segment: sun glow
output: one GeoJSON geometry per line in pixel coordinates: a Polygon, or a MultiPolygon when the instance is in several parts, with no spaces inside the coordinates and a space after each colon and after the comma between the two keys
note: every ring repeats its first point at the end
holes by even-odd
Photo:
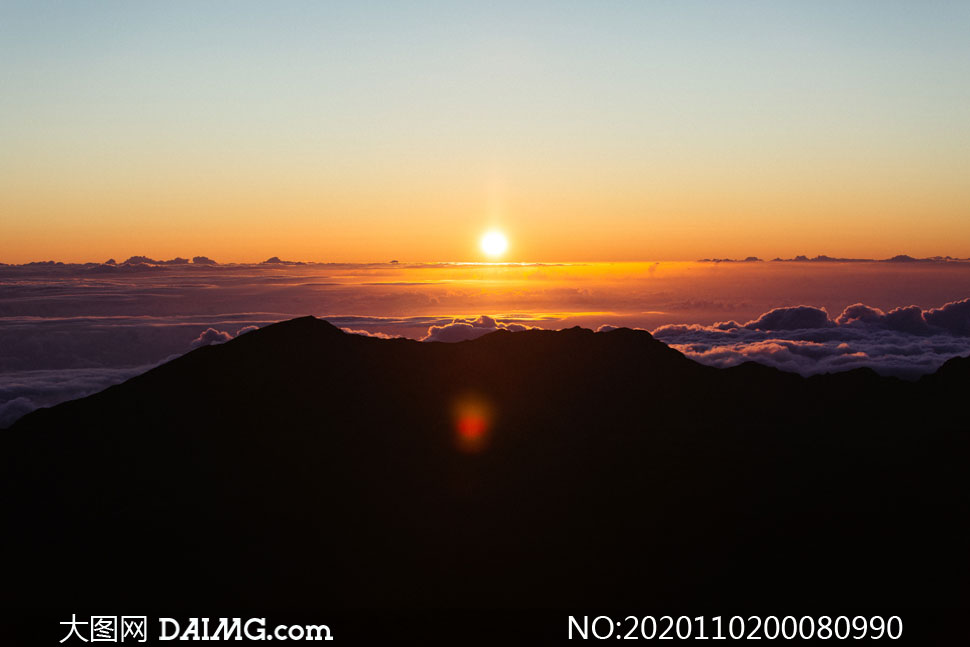
{"type": "Polygon", "coordinates": [[[500,231],[490,231],[483,236],[481,240],[481,247],[485,254],[492,257],[497,257],[504,253],[508,247],[508,242],[505,236],[500,231]]]}

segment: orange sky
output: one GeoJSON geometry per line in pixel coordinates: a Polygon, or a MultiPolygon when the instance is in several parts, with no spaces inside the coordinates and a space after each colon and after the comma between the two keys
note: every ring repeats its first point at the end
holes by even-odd
{"type": "Polygon", "coordinates": [[[901,173],[863,190],[864,177],[843,172],[842,183],[852,189],[837,191],[838,173],[829,170],[825,183],[803,189],[780,178],[772,185],[721,178],[695,193],[683,188],[690,173],[667,172],[644,177],[663,178],[655,191],[636,183],[581,183],[582,169],[575,168],[573,184],[553,177],[536,177],[504,190],[500,199],[461,177],[444,180],[437,191],[433,172],[424,183],[368,190],[364,187],[327,187],[327,180],[281,183],[272,178],[241,180],[213,177],[205,188],[190,177],[161,186],[132,186],[107,173],[86,186],[65,186],[58,176],[39,178],[2,197],[4,218],[0,261],[10,263],[35,260],[96,261],[139,254],[160,258],[206,255],[223,262],[255,262],[276,255],[287,259],[329,261],[383,261],[483,260],[478,244],[481,234],[494,226],[506,233],[511,245],[503,261],[688,260],[701,257],[792,256],[799,254],[881,258],[897,254],[970,256],[970,188],[907,185],[901,173]]]}
{"type": "Polygon", "coordinates": [[[54,15],[26,5],[5,9],[0,26],[0,262],[120,260],[136,254],[159,258],[206,255],[222,262],[253,262],[272,256],[311,261],[483,261],[477,241],[488,228],[501,228],[510,239],[507,261],[615,261],[813,255],[880,258],[898,254],[970,256],[970,38],[970,11],[960,4],[914,10],[865,1],[848,7],[731,3],[628,7],[497,6],[489,9],[432,3],[375,11],[295,2],[282,9],[173,3],[161,7],[71,6],[54,15]]]}

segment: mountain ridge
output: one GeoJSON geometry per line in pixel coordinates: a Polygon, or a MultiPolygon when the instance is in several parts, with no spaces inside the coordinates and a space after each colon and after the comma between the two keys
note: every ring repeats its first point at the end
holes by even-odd
{"type": "Polygon", "coordinates": [[[639,330],[498,331],[472,341],[449,344],[355,336],[314,317],[302,317],[241,335],[224,344],[203,347],[98,394],[28,414],[3,434],[5,513],[17,530],[4,538],[7,552],[18,555],[5,601],[13,608],[95,599],[105,604],[130,598],[200,605],[211,599],[269,609],[305,605],[376,608],[503,607],[687,604],[859,604],[966,604],[968,505],[962,472],[969,454],[962,404],[970,359],[955,360],[931,379],[907,382],[862,370],[805,378],[753,363],[722,370],[698,364],[639,330]]]}

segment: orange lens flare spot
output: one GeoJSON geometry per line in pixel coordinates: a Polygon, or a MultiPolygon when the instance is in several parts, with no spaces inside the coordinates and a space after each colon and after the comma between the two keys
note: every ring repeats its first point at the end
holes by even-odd
{"type": "Polygon", "coordinates": [[[491,409],[481,397],[467,396],[458,400],[454,408],[454,421],[457,445],[460,450],[467,452],[474,452],[481,451],[487,443],[492,421],[492,414],[491,409]]]}
{"type": "Polygon", "coordinates": [[[470,415],[461,418],[458,422],[458,431],[462,438],[469,440],[475,440],[483,436],[486,430],[486,420],[480,416],[470,415]]]}

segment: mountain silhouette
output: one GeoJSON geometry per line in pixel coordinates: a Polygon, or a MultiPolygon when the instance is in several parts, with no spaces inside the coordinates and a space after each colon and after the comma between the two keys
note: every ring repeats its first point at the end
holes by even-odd
{"type": "Polygon", "coordinates": [[[640,330],[499,331],[469,342],[445,344],[349,335],[324,321],[305,317],[261,328],[220,345],[203,347],[93,396],[33,412],[3,433],[5,554],[11,557],[4,602],[11,609],[94,600],[104,608],[131,601],[283,607],[355,608],[648,608],[655,605],[789,605],[795,608],[968,608],[968,426],[965,410],[970,360],[957,358],[918,382],[907,382],[862,370],[804,378],[752,363],[722,370],[699,365],[640,330]]]}

